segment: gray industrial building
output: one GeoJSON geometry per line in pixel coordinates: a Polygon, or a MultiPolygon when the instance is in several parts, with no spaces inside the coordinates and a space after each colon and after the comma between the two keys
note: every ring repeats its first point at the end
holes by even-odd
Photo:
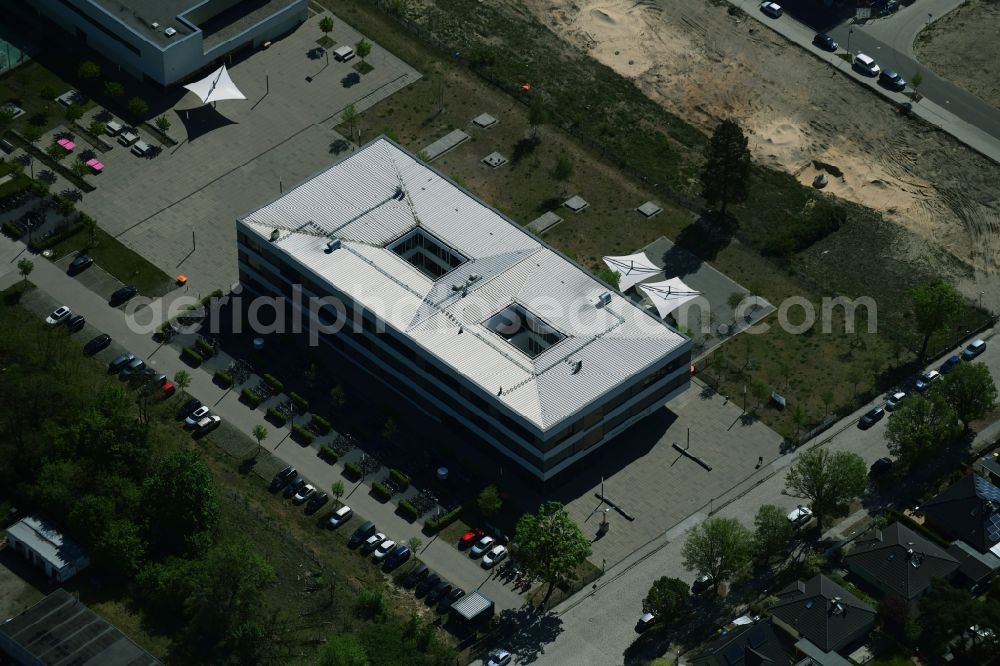
{"type": "Polygon", "coordinates": [[[307,0],[27,0],[39,13],[102,54],[133,76],[163,86],[169,86],[222,63],[225,57],[259,47],[265,42],[286,34],[306,20],[308,11],[307,0]]]}
{"type": "Polygon", "coordinates": [[[486,442],[537,480],[548,481],[687,389],[692,341],[653,316],[384,136],[237,222],[240,283],[251,295],[282,296],[312,326],[340,330],[317,338],[341,353],[432,417],[472,439],[486,442]],[[339,305],[311,306],[320,298],[330,298],[339,305]]]}

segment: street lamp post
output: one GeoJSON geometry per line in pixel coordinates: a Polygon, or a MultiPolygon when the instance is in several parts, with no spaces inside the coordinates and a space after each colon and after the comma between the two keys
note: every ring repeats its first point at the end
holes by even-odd
{"type": "Polygon", "coordinates": [[[849,56],[851,54],[851,50],[850,46],[851,38],[853,34],[853,27],[851,27],[850,29],[849,27],[848,37],[847,50],[849,56]]]}
{"type": "Polygon", "coordinates": [[[979,294],[979,306],[981,310],[982,308],[982,302],[985,291],[980,291],[979,294]]]}

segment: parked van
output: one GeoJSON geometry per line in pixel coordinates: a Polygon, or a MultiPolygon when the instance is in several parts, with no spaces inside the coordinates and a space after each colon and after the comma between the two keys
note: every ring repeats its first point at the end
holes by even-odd
{"type": "Polygon", "coordinates": [[[122,124],[118,122],[114,121],[109,121],[105,127],[105,131],[107,135],[112,137],[116,136],[124,129],[122,124]]]}
{"type": "Polygon", "coordinates": [[[985,351],[986,343],[981,339],[976,339],[965,348],[961,354],[962,358],[967,361],[971,361],[985,351]]]}
{"type": "Polygon", "coordinates": [[[152,147],[147,143],[143,141],[139,140],[131,147],[131,152],[137,156],[141,157],[145,157],[149,155],[152,151],[152,147]]]}
{"type": "Polygon", "coordinates": [[[350,46],[341,46],[333,51],[334,56],[338,61],[345,62],[350,60],[355,57],[354,49],[350,46]]]}
{"type": "Polygon", "coordinates": [[[854,68],[866,75],[871,76],[877,76],[881,71],[879,67],[875,62],[874,59],[862,53],[858,53],[854,60],[854,68]]]}

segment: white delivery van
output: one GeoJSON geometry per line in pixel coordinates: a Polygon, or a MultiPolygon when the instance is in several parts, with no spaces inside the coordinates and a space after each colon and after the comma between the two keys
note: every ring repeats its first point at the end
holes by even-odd
{"type": "Polygon", "coordinates": [[[345,62],[350,60],[355,57],[354,49],[350,46],[341,46],[333,51],[334,56],[338,61],[345,62]]]}

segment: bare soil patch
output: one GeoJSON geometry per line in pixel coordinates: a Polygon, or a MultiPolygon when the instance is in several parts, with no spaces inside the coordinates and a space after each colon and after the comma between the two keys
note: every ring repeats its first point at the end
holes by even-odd
{"type": "Polygon", "coordinates": [[[996,51],[997,34],[1000,29],[1000,2],[993,0],[970,0],[933,24],[918,35],[914,45],[914,50],[919,60],[939,74],[993,105],[1000,108],[1000,60],[996,51]]]}

